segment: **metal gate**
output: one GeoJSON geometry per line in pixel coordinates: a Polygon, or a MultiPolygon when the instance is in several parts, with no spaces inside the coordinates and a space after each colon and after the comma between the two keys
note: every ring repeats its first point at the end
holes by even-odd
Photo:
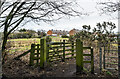
{"type": "Polygon", "coordinates": [[[118,75],[118,42],[111,42],[109,43],[104,43],[103,46],[101,46],[99,50],[100,58],[100,70],[101,72],[103,68],[104,69],[111,72],[112,74],[117,75],[118,75]]]}

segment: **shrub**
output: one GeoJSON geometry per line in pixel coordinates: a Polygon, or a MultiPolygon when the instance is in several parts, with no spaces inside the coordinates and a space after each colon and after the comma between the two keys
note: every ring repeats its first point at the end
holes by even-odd
{"type": "Polygon", "coordinates": [[[65,35],[63,35],[62,38],[69,38],[69,36],[65,35]]]}
{"type": "Polygon", "coordinates": [[[38,37],[42,37],[46,36],[45,30],[38,30],[37,35],[38,33],[38,37]]]}
{"type": "Polygon", "coordinates": [[[38,34],[36,33],[26,32],[22,32],[20,33],[14,33],[10,34],[8,38],[11,39],[24,38],[34,38],[38,37],[38,34]]]}
{"type": "Polygon", "coordinates": [[[71,42],[75,40],[74,36],[70,36],[69,39],[70,43],[71,42]]]}
{"type": "Polygon", "coordinates": [[[46,36],[46,42],[51,42],[52,40],[53,39],[49,36],[46,36]]]}

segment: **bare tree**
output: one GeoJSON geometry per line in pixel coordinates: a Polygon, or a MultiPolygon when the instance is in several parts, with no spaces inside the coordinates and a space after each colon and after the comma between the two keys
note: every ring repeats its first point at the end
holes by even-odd
{"type": "Polygon", "coordinates": [[[116,1],[117,2],[109,1],[109,0],[105,2],[98,2],[97,5],[98,10],[102,13],[100,14],[106,14],[111,15],[111,13],[113,13],[117,12],[120,8],[120,3],[116,1]]]}
{"type": "MultiPolygon", "coordinates": [[[[120,0],[113,1],[107,0],[106,1],[100,2],[99,2],[97,6],[98,6],[98,10],[99,10],[101,14],[106,14],[111,16],[113,20],[114,19],[120,20],[120,14],[119,16],[120,12],[117,11],[120,11],[120,0]],[[117,15],[118,16],[114,16],[114,14],[117,15]],[[117,13],[118,14],[116,14],[116,13],[117,13]]],[[[115,25],[115,24],[111,22],[109,23],[103,22],[103,25],[107,24],[107,26],[108,24],[111,29],[111,31],[109,28],[109,31],[107,27],[104,27],[104,32],[105,30],[107,34],[106,35],[112,34],[110,33],[117,27],[113,25],[115,25]],[[108,31],[107,32],[107,30],[108,30],[108,31]]],[[[104,40],[103,38],[104,42],[106,39],[105,37],[107,36],[101,36],[105,38],[104,40]]],[[[118,34],[119,32],[119,25],[118,27],[118,34]]],[[[118,20],[118,26],[120,22],[118,20]]],[[[103,27],[99,25],[97,25],[100,27],[103,27]]],[[[95,30],[95,29],[94,28],[94,30],[95,30]]],[[[110,39],[109,38],[109,40],[110,40],[110,39]]],[[[108,41],[108,40],[107,39],[107,41],[108,41]]]]}
{"type": "Polygon", "coordinates": [[[7,53],[5,53],[5,48],[7,41],[8,37],[10,34],[10,33],[14,31],[17,27],[22,26],[22,25],[32,21],[38,24],[42,21],[45,22],[50,22],[55,21],[65,16],[78,16],[85,15],[82,12],[76,11],[74,7],[72,6],[76,4],[77,3],[73,4],[75,3],[71,1],[66,2],[68,1],[60,0],[41,0],[37,1],[35,0],[20,2],[20,0],[12,2],[5,2],[5,1],[1,3],[0,8],[1,6],[2,10],[0,14],[0,26],[1,30],[3,27],[3,34],[4,34],[3,38],[2,49],[3,58],[3,62],[4,64],[4,59],[7,53]]]}

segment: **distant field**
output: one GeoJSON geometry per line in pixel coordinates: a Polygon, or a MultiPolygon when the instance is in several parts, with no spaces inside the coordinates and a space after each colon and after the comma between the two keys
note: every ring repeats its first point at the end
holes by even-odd
{"type": "Polygon", "coordinates": [[[67,38],[55,37],[51,36],[52,40],[52,42],[60,42],[58,41],[62,40],[60,41],[67,40],[69,39],[67,38]]]}
{"type": "Polygon", "coordinates": [[[25,38],[20,38],[22,39],[8,39],[8,41],[26,41],[37,40],[37,41],[41,39],[39,38],[27,38],[29,39],[25,38]]]}
{"type": "MultiPolygon", "coordinates": [[[[31,48],[31,44],[40,44],[40,38],[27,38],[29,39],[25,38],[21,38],[23,39],[8,39],[7,48],[9,50],[6,50],[10,53],[8,54],[13,54],[15,52],[21,52],[22,53],[30,49],[31,48]]],[[[59,42],[61,39],[61,41],[66,40],[68,40],[68,38],[55,37],[51,36],[53,42],[59,42]]]]}
{"type": "Polygon", "coordinates": [[[118,47],[118,44],[112,44],[113,46],[118,47]]]}
{"type": "MultiPolygon", "coordinates": [[[[35,40],[36,41],[40,41],[40,38],[22,38],[18,39],[8,39],[8,41],[31,41],[35,40]]],[[[68,38],[64,38],[51,36],[53,42],[54,41],[67,40],[68,40],[68,38]]],[[[44,36],[43,38],[45,38],[44,36]]]]}

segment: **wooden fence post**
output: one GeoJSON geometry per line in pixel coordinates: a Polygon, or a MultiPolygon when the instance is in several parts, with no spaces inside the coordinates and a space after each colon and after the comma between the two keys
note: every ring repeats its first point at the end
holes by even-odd
{"type": "Polygon", "coordinates": [[[46,61],[49,62],[49,44],[46,44],[46,61]]]}
{"type": "Polygon", "coordinates": [[[91,46],[91,73],[94,74],[94,57],[93,52],[93,48],[91,46]]]}
{"type": "Polygon", "coordinates": [[[37,44],[37,65],[39,65],[39,44],[37,44]]]}
{"type": "Polygon", "coordinates": [[[78,72],[82,73],[83,69],[83,43],[79,40],[81,39],[76,39],[76,72],[78,72]]]}
{"type": "Polygon", "coordinates": [[[63,40],[63,62],[65,62],[65,40],[63,40]]]}
{"type": "Polygon", "coordinates": [[[100,74],[102,71],[102,50],[100,46],[99,50],[100,58],[100,64],[99,62],[100,68],[100,74]]]}
{"type": "MultiPolygon", "coordinates": [[[[72,41],[72,51],[70,52],[74,53],[74,41],[72,41]]],[[[74,54],[71,55],[74,56],[74,54]]]]}
{"type": "Polygon", "coordinates": [[[119,33],[117,38],[118,40],[118,79],[120,79],[120,33],[119,33]]]}
{"type": "Polygon", "coordinates": [[[106,53],[105,49],[106,51],[105,46],[104,44],[104,48],[103,59],[103,67],[105,70],[105,51],[106,53]]]}
{"type": "Polygon", "coordinates": [[[30,56],[30,60],[29,65],[32,66],[34,65],[34,56],[35,48],[35,44],[31,44],[30,56]]]}
{"type": "Polygon", "coordinates": [[[41,41],[40,45],[41,45],[40,55],[40,68],[44,69],[44,65],[46,61],[46,40],[45,39],[41,39],[40,43],[41,41]]]}

